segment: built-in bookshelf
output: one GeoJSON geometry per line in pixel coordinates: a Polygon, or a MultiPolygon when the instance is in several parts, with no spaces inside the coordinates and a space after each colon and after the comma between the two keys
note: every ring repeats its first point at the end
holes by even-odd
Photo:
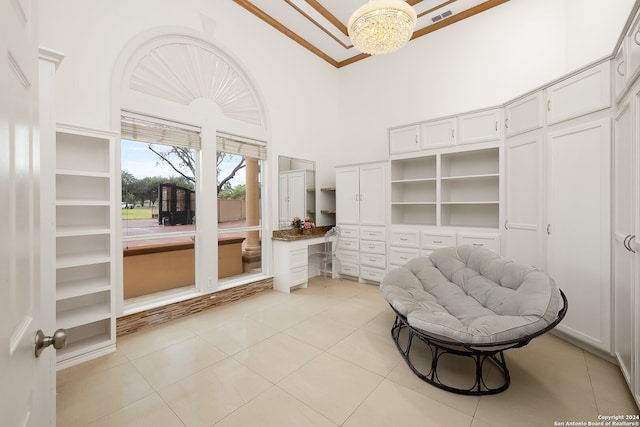
{"type": "Polygon", "coordinates": [[[485,228],[498,228],[500,199],[499,194],[499,148],[490,148],[478,150],[435,154],[426,156],[391,160],[391,223],[398,225],[414,225],[485,228]]]}
{"type": "Polygon", "coordinates": [[[57,367],[65,367],[111,351],[115,345],[115,299],[113,283],[115,250],[113,232],[114,177],[113,155],[115,136],[111,133],[69,127],[59,125],[56,134],[56,194],[55,198],[56,252],[56,327],[67,329],[67,346],[57,351],[57,367]]]}

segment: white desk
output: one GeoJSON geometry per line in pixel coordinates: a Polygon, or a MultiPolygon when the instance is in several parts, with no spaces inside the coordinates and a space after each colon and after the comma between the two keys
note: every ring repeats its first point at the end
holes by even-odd
{"type": "MultiPolygon", "coordinates": [[[[273,240],[274,268],[274,289],[287,293],[296,288],[306,288],[308,283],[308,278],[320,275],[319,266],[310,265],[309,260],[314,253],[323,252],[325,241],[323,235],[316,237],[299,239],[297,240],[273,240]]],[[[332,278],[335,273],[335,268],[332,274],[332,278]]]]}

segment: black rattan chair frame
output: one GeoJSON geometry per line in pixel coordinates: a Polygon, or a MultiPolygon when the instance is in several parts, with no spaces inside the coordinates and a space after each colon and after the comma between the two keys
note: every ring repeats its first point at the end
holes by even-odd
{"type": "Polygon", "coordinates": [[[554,322],[538,332],[526,336],[519,339],[485,344],[473,344],[450,340],[440,337],[432,336],[421,330],[412,327],[404,316],[391,307],[397,315],[391,330],[391,334],[398,349],[410,369],[420,378],[426,382],[444,390],[458,394],[478,396],[496,394],[506,390],[510,384],[510,375],[503,352],[508,349],[524,347],[534,338],[547,332],[556,326],[565,317],[568,307],[568,302],[564,293],[560,290],[564,305],[554,322]],[[462,357],[467,357],[473,359],[475,367],[475,382],[471,387],[466,389],[444,384],[438,376],[438,363],[441,357],[446,354],[451,354],[462,357]],[[411,362],[410,357],[413,341],[416,337],[426,344],[431,351],[432,357],[431,365],[428,372],[422,372],[411,362]],[[502,379],[497,386],[492,387],[488,385],[483,373],[483,367],[486,361],[492,362],[502,375],[502,379]],[[404,349],[400,341],[401,330],[406,328],[408,332],[406,347],[404,349]]]}

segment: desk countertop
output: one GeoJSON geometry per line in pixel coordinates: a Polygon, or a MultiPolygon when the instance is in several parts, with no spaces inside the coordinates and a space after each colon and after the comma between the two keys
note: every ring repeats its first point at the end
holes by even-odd
{"type": "Polygon", "coordinates": [[[295,231],[291,229],[275,230],[273,231],[272,240],[287,241],[295,241],[315,238],[320,237],[324,237],[324,234],[332,228],[332,226],[320,226],[312,229],[310,233],[302,233],[295,231]]]}

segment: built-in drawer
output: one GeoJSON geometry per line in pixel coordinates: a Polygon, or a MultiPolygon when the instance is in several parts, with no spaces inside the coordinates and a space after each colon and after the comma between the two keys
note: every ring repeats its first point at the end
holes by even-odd
{"type": "Polygon", "coordinates": [[[386,243],[378,241],[371,241],[361,240],[359,247],[361,252],[380,254],[386,254],[386,243]]]}
{"type": "Polygon", "coordinates": [[[350,264],[340,263],[340,274],[342,274],[356,277],[359,276],[359,269],[358,265],[352,264],[350,264]]]}
{"type": "Polygon", "coordinates": [[[384,269],[386,266],[386,256],[376,254],[360,253],[360,264],[364,266],[368,266],[380,268],[384,269]]]}
{"type": "Polygon", "coordinates": [[[340,238],[346,238],[357,239],[359,236],[359,229],[358,227],[348,226],[339,226],[340,234],[340,238]]]}
{"type": "Polygon", "coordinates": [[[343,250],[359,251],[359,241],[356,239],[340,238],[338,241],[337,248],[343,250]]]}
{"type": "Polygon", "coordinates": [[[396,246],[418,248],[419,244],[420,237],[418,231],[402,230],[393,230],[390,234],[390,246],[396,246]]]}
{"type": "Polygon", "coordinates": [[[351,251],[347,250],[348,251],[339,250],[335,253],[338,259],[341,264],[347,264],[358,265],[359,261],[358,254],[358,252],[351,251]]]}
{"type": "Polygon", "coordinates": [[[308,252],[307,248],[302,248],[304,249],[293,250],[289,252],[290,260],[290,268],[295,268],[304,266],[305,268],[308,263],[308,252]]]}
{"type": "Polygon", "coordinates": [[[386,275],[386,272],[387,271],[373,268],[363,267],[361,268],[360,277],[362,279],[367,280],[380,283],[386,275]]]}
{"type": "Polygon", "coordinates": [[[385,228],[360,228],[360,239],[366,240],[379,241],[385,241],[385,228]]]}
{"type": "Polygon", "coordinates": [[[483,247],[491,250],[500,255],[500,240],[499,235],[491,235],[473,234],[459,233],[457,240],[458,245],[471,245],[477,247],[483,247]]]}
{"type": "Polygon", "coordinates": [[[308,269],[306,265],[301,267],[291,269],[290,272],[291,276],[291,280],[290,287],[305,283],[308,281],[308,269]]]}
{"type": "Polygon", "coordinates": [[[456,237],[455,233],[448,233],[426,232],[422,232],[421,239],[421,248],[433,249],[456,246],[456,237]]]}
{"type": "Polygon", "coordinates": [[[393,265],[404,265],[409,261],[420,256],[419,250],[406,249],[392,248],[391,247],[389,257],[389,263],[393,265]]]}

